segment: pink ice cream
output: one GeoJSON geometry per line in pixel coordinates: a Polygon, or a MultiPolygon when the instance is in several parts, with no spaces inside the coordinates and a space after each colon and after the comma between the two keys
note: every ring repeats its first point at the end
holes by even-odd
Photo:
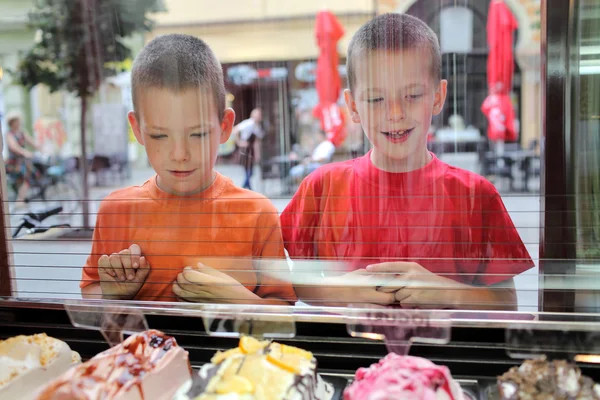
{"type": "Polygon", "coordinates": [[[46,386],[37,396],[36,400],[171,400],[179,388],[191,378],[191,371],[187,351],[177,345],[175,339],[155,330],[150,330],[130,337],[122,343],[96,356],[87,362],[73,368],[46,386]]]}
{"type": "Polygon", "coordinates": [[[355,375],[355,380],[344,392],[344,400],[390,400],[395,399],[418,400],[464,400],[463,393],[458,383],[453,380],[447,367],[437,365],[428,360],[419,357],[407,356],[401,356],[391,353],[376,364],[372,365],[368,368],[359,368],[355,375]]]}

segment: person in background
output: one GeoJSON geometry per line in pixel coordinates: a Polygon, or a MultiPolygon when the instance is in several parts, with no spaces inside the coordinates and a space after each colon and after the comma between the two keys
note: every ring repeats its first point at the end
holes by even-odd
{"type": "Polygon", "coordinates": [[[239,149],[241,157],[241,162],[245,170],[245,180],[242,188],[251,190],[251,178],[253,174],[253,170],[255,163],[260,162],[260,155],[261,141],[264,136],[264,131],[261,125],[262,121],[262,110],[258,108],[253,109],[249,118],[241,122],[235,126],[232,133],[237,139],[237,145],[239,149]]]}
{"type": "Polygon", "coordinates": [[[34,155],[34,151],[40,151],[33,137],[22,129],[21,119],[17,114],[7,117],[8,129],[6,136],[6,142],[8,149],[8,158],[6,164],[6,173],[14,178],[16,182],[17,195],[15,208],[23,208],[30,188],[33,183],[40,178],[40,173],[35,167],[33,161],[34,155]]]}
{"type": "Polygon", "coordinates": [[[302,162],[302,163],[291,168],[290,172],[290,176],[295,182],[299,183],[301,180],[324,164],[331,162],[333,156],[335,152],[335,147],[331,141],[323,139],[314,149],[310,157],[306,157],[302,162]]]}

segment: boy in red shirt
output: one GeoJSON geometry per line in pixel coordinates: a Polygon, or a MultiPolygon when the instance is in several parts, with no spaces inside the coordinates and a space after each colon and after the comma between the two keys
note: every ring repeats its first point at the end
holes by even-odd
{"type": "MultiPolygon", "coordinates": [[[[349,88],[344,94],[353,122],[360,123],[373,147],[365,157],[323,166],[305,179],[281,217],[285,245],[291,257],[297,259],[344,260],[349,272],[341,276],[324,276],[316,284],[304,283],[296,285],[296,292],[303,301],[315,304],[344,305],[353,303],[394,304],[409,308],[517,308],[513,276],[531,268],[533,264],[494,186],[479,175],[447,165],[427,150],[426,143],[432,117],[442,112],[448,83],[441,79],[441,57],[437,36],[425,23],[409,15],[385,14],[375,18],[360,28],[349,43],[347,58],[349,88]]],[[[302,263],[298,263],[294,273],[302,274],[302,263]]]]}
{"type": "Polygon", "coordinates": [[[158,37],[146,45],[135,60],[132,72],[132,91],[134,110],[128,117],[137,141],[143,145],[156,175],[142,185],[117,190],[103,200],[98,213],[91,254],[84,267],[81,283],[82,295],[89,298],[211,302],[226,303],[289,304],[297,299],[284,267],[286,263],[277,210],[267,198],[254,192],[236,187],[229,179],[214,171],[219,144],[226,142],[231,134],[235,118],[234,111],[225,107],[225,90],[222,68],[210,48],[200,39],[186,35],[167,35],[158,37]]]}

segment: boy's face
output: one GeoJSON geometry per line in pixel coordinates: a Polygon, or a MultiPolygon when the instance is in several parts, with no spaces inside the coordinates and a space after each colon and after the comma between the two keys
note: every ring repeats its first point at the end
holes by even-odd
{"type": "Polygon", "coordinates": [[[431,57],[430,52],[416,49],[412,50],[393,51],[379,50],[367,52],[365,57],[359,55],[356,64],[354,90],[345,90],[345,98],[353,121],[362,125],[363,129],[374,148],[373,155],[383,160],[382,164],[392,164],[406,162],[411,158],[428,157],[426,145],[427,135],[433,115],[439,114],[442,110],[446,94],[446,81],[436,82],[431,75],[431,57]]]}
{"type": "Polygon", "coordinates": [[[233,110],[229,109],[225,110],[223,121],[220,120],[209,88],[189,89],[179,92],[167,89],[149,88],[142,90],[138,98],[138,113],[130,112],[128,117],[137,140],[145,147],[150,163],[158,176],[158,185],[163,191],[180,196],[194,194],[204,190],[213,182],[213,168],[216,161],[219,144],[224,143],[230,136],[235,117],[233,110]]]}

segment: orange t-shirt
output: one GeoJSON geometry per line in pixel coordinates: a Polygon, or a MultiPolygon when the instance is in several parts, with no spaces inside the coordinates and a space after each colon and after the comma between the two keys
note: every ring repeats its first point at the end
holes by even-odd
{"type": "Polygon", "coordinates": [[[217,173],[214,183],[206,190],[194,196],[180,197],[165,193],[156,185],[156,175],[141,186],[130,187],[113,192],[103,200],[98,213],[91,254],[88,258],[82,274],[81,289],[99,281],[98,261],[101,256],[119,252],[135,244],[139,245],[150,266],[150,273],[135,299],[157,301],[177,301],[171,287],[178,274],[187,266],[202,262],[208,266],[222,271],[233,277],[261,298],[278,298],[293,302],[297,299],[292,286],[281,266],[285,257],[277,208],[264,196],[235,186],[231,180],[217,173]],[[268,259],[277,259],[276,276],[261,268],[268,268],[268,259]]]}

